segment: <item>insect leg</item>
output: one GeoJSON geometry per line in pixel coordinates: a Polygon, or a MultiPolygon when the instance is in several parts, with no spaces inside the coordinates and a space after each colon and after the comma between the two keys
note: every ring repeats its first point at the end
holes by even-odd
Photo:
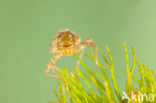
{"type": "Polygon", "coordinates": [[[51,59],[46,68],[44,72],[45,75],[49,77],[55,78],[59,78],[59,74],[58,76],[57,72],[55,72],[55,61],[61,57],[63,55],[59,53],[56,53],[52,59],[51,59]],[[55,73],[57,75],[52,75],[48,73],[50,69],[50,67],[54,74],[55,73]]]}
{"type": "MultiPolygon", "coordinates": [[[[105,68],[98,63],[98,49],[96,44],[91,43],[90,45],[92,48],[93,49],[95,46],[96,52],[96,57],[95,55],[96,61],[96,65],[103,68],[105,71],[105,68]]],[[[92,54],[93,54],[93,50],[92,50],[92,54]]]]}
{"type": "MultiPolygon", "coordinates": [[[[85,51],[85,46],[84,46],[81,51],[80,58],[81,60],[83,56],[85,51]]],[[[79,68],[80,61],[78,60],[76,64],[76,67],[79,68]]]]}
{"type": "Polygon", "coordinates": [[[94,56],[94,48],[95,47],[91,46],[91,55],[94,56]]]}

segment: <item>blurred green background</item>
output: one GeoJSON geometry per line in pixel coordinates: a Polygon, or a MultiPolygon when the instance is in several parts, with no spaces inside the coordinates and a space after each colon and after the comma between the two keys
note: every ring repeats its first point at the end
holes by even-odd
{"type": "MultiPolygon", "coordinates": [[[[125,76],[123,72],[126,69],[123,45],[124,40],[127,44],[129,55],[132,55],[131,52],[131,45],[135,48],[136,55],[136,59],[145,65],[150,68],[156,68],[156,62],[155,64],[156,54],[155,56],[156,50],[156,1],[154,0],[0,0],[0,103],[45,103],[50,100],[56,100],[56,99],[52,90],[52,86],[55,86],[57,89],[57,79],[48,78],[44,76],[43,72],[46,66],[50,59],[53,55],[48,52],[50,42],[52,37],[56,34],[58,30],[68,28],[74,31],[82,37],[82,41],[88,38],[93,38],[95,43],[98,45],[99,51],[104,51],[104,48],[107,44],[110,49],[114,59],[115,67],[115,72],[117,79],[117,83],[121,92],[125,87],[125,76]]],[[[70,72],[71,67],[75,67],[76,59],[74,55],[73,57],[63,57],[57,61],[56,65],[59,67],[66,67],[70,72]]],[[[84,59],[89,66],[94,64],[84,56],[84,59]]],[[[90,53],[90,48],[88,48],[86,53],[90,53]]],[[[98,68],[93,68],[91,69],[95,70],[98,68]]],[[[103,60],[99,57],[101,62],[103,60]]],[[[132,57],[130,56],[130,61],[132,57]]]]}

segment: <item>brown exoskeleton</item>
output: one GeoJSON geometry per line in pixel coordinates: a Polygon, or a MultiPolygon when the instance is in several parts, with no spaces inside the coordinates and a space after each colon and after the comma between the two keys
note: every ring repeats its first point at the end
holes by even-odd
{"type": "MultiPolygon", "coordinates": [[[[71,56],[79,52],[80,51],[82,51],[80,55],[80,58],[82,58],[84,51],[86,46],[91,46],[92,48],[92,57],[94,53],[94,46],[96,49],[96,65],[100,66],[98,65],[97,48],[96,44],[94,44],[92,39],[90,38],[85,40],[85,41],[81,43],[80,44],[81,40],[80,36],[77,35],[73,32],[67,29],[66,29],[62,31],[59,31],[55,37],[53,38],[51,42],[50,53],[54,53],[54,56],[53,57],[48,64],[44,72],[46,76],[54,78],[59,78],[59,76],[55,70],[55,69],[59,71],[59,69],[55,67],[55,63],[57,59],[58,59],[62,56],[64,55],[65,56],[71,56]],[[48,73],[50,69],[51,67],[51,70],[57,75],[53,75],[49,74],[48,73]]],[[[79,67],[79,63],[80,63],[78,60],[77,64],[77,68],[79,67]]]]}

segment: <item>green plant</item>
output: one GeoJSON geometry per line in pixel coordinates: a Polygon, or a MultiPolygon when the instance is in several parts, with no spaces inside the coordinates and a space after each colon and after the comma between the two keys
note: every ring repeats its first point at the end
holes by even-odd
{"type": "MultiPolygon", "coordinates": [[[[68,103],[66,102],[75,103],[152,103],[155,101],[146,100],[149,99],[145,96],[141,98],[142,94],[147,94],[148,97],[151,94],[156,94],[156,85],[155,78],[156,80],[156,75],[153,70],[148,69],[148,68],[137,61],[135,59],[135,53],[133,48],[132,47],[133,59],[133,63],[131,69],[130,67],[128,57],[127,49],[125,44],[124,44],[126,63],[127,70],[123,72],[125,72],[127,76],[127,79],[125,91],[130,100],[126,99],[122,99],[122,93],[120,93],[117,85],[115,76],[114,72],[113,59],[111,54],[110,51],[106,45],[106,49],[109,56],[109,60],[105,57],[104,53],[101,53],[102,56],[105,62],[108,66],[107,70],[109,70],[111,75],[111,80],[110,82],[109,78],[107,73],[103,68],[99,67],[102,73],[102,75],[96,72],[90,70],[88,66],[86,65],[82,59],[81,60],[77,54],[76,56],[81,63],[86,72],[85,73],[83,72],[79,69],[72,69],[71,75],[66,69],[61,70],[60,74],[61,78],[59,81],[59,90],[61,97],[56,91],[54,87],[53,89],[57,99],[57,102],[62,103],[68,103]],[[136,65],[140,68],[137,70],[140,75],[140,79],[134,76],[133,77],[133,72],[136,65]],[[132,83],[132,79],[133,79],[138,83],[139,87],[138,89],[134,88],[132,83]],[[85,84],[88,87],[89,91],[88,91],[84,88],[82,84],[82,79],[85,84]],[[132,91],[134,95],[137,95],[136,100],[131,100],[133,99],[133,95],[131,95],[132,91]],[[111,87],[111,81],[112,83],[113,84],[111,87]],[[95,87],[97,91],[94,89],[95,87]]],[[[96,62],[96,59],[89,54],[85,55],[87,56],[95,62],[96,62]]],[[[151,99],[156,99],[155,95],[154,97],[149,98],[151,99]]],[[[98,61],[99,65],[101,65],[100,61],[99,63],[98,61]]],[[[51,103],[56,103],[54,102],[48,102],[51,103]]]]}

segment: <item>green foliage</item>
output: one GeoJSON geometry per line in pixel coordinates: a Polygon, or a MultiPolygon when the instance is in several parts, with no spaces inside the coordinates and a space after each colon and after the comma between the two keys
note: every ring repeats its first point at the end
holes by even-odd
{"type": "MultiPolygon", "coordinates": [[[[71,74],[65,69],[61,69],[60,74],[61,77],[58,83],[59,87],[59,95],[56,91],[54,87],[53,89],[57,99],[57,102],[51,102],[48,103],[55,103],[59,102],[60,103],[68,103],[66,102],[75,103],[153,103],[153,101],[142,101],[137,98],[137,101],[133,101],[126,99],[122,100],[122,93],[120,93],[117,85],[115,76],[114,72],[113,59],[111,54],[110,51],[106,45],[106,49],[109,57],[109,61],[105,56],[104,53],[101,53],[105,63],[110,67],[105,70],[99,66],[100,70],[102,74],[100,74],[96,72],[91,71],[91,70],[77,54],[76,56],[81,63],[86,72],[85,73],[79,69],[77,67],[76,69],[72,68],[72,70],[71,74]],[[107,74],[106,70],[109,70],[111,75],[111,83],[107,74]],[[88,87],[89,91],[84,88],[82,84],[82,81],[88,87]],[[98,90],[96,92],[95,88],[96,89],[98,90]],[[113,84],[112,86],[110,85],[113,84]]],[[[133,63],[131,69],[130,67],[128,57],[127,49],[125,43],[124,45],[125,52],[126,64],[127,70],[123,72],[125,72],[127,76],[127,81],[125,84],[126,86],[125,91],[128,96],[131,100],[132,96],[131,95],[132,90],[136,95],[140,93],[147,94],[156,94],[156,85],[155,78],[156,80],[156,75],[153,70],[148,69],[148,68],[137,61],[135,59],[135,53],[133,48],[132,47],[133,59],[133,63]],[[138,67],[137,71],[140,75],[140,78],[133,76],[133,71],[136,66],[138,67]],[[132,83],[132,79],[136,81],[138,83],[139,87],[137,89],[133,87],[132,83]]],[[[96,63],[96,59],[89,54],[85,55],[96,63]]],[[[144,96],[143,100],[147,99],[144,96]]],[[[101,64],[102,63],[98,62],[100,66],[101,64]]]]}

